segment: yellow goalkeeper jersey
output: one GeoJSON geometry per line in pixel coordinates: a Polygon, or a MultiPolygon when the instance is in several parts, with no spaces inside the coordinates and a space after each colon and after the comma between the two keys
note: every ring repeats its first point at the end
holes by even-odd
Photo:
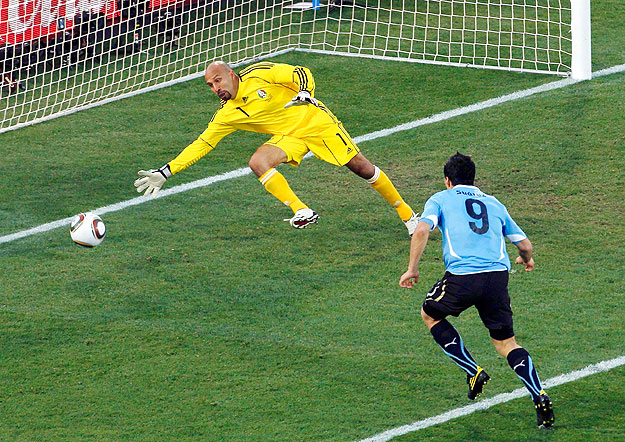
{"type": "Polygon", "coordinates": [[[314,96],[315,84],[313,76],[308,68],[268,62],[261,62],[248,67],[239,73],[240,80],[236,97],[221,102],[221,106],[213,116],[206,129],[193,143],[188,146],[174,159],[168,163],[172,174],[183,170],[197,161],[213,149],[223,137],[237,130],[241,130],[300,138],[315,137],[340,123],[332,113],[319,101],[319,107],[311,105],[292,106],[286,109],[284,107],[298,92],[306,90],[314,96]]]}

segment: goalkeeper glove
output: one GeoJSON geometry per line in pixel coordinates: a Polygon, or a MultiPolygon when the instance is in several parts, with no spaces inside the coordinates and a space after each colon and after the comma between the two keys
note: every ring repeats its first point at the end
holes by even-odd
{"type": "Polygon", "coordinates": [[[315,98],[311,96],[310,92],[304,90],[299,92],[294,98],[283,107],[288,108],[292,106],[295,106],[307,104],[311,104],[318,107],[318,102],[315,98]]]}
{"type": "Polygon", "coordinates": [[[168,164],[156,170],[151,169],[147,171],[143,170],[138,171],[138,174],[144,176],[135,180],[134,184],[140,194],[144,189],[145,191],[144,196],[149,196],[156,197],[158,193],[168,177],[172,175],[168,164]]]}

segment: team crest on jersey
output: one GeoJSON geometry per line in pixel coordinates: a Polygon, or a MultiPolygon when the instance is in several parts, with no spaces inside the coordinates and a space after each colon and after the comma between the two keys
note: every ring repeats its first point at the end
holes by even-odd
{"type": "Polygon", "coordinates": [[[260,89],[256,91],[258,95],[261,99],[265,99],[267,96],[267,92],[262,89],[260,89]]]}

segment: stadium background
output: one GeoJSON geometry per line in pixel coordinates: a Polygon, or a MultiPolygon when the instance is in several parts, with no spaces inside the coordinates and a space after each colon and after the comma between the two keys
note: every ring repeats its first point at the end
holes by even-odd
{"type": "MultiPolygon", "coordinates": [[[[463,375],[435,347],[419,320],[418,309],[424,293],[443,271],[439,236],[427,248],[418,290],[402,291],[396,285],[408,259],[405,230],[378,195],[346,171],[309,159],[299,169],[281,168],[295,189],[323,215],[319,225],[302,232],[287,228],[281,208],[250,175],[102,216],[109,228],[106,241],[94,251],[75,247],[64,228],[0,245],[0,301],[3,392],[0,437],[7,440],[356,440],[467,404],[463,375]]],[[[518,338],[531,352],[544,379],[623,355],[623,251],[618,240],[625,232],[622,214],[624,73],[618,73],[363,143],[363,151],[390,174],[408,201],[418,208],[431,193],[441,189],[441,165],[456,149],[474,156],[479,168],[478,186],[503,200],[536,245],[537,270],[529,274],[517,271],[510,279],[518,338]]],[[[0,235],[4,235],[136,196],[131,184],[139,168],[160,166],[200,133],[218,103],[199,79],[34,126],[0,135],[0,235]]],[[[552,77],[288,53],[274,60],[306,65],[314,71],[320,96],[356,136],[553,81],[552,77]]],[[[613,370],[552,389],[557,421],[554,432],[536,432],[530,399],[523,398],[403,437],[397,440],[622,440],[625,421],[623,366],[613,370]]],[[[615,1],[593,2],[593,71],[624,64],[623,4],[615,1]]],[[[172,181],[170,186],[246,166],[247,158],[266,137],[239,132],[225,139],[215,151],[172,181]]],[[[496,354],[473,312],[453,321],[492,377],[484,397],[518,388],[518,380],[496,354]]]]}

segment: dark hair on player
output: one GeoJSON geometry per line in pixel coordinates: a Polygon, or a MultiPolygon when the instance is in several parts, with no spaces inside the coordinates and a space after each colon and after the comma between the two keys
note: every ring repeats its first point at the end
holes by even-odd
{"type": "Polygon", "coordinates": [[[444,166],[444,176],[450,179],[453,186],[458,185],[473,185],[475,176],[475,165],[470,156],[466,156],[458,152],[447,160],[444,166]]]}

